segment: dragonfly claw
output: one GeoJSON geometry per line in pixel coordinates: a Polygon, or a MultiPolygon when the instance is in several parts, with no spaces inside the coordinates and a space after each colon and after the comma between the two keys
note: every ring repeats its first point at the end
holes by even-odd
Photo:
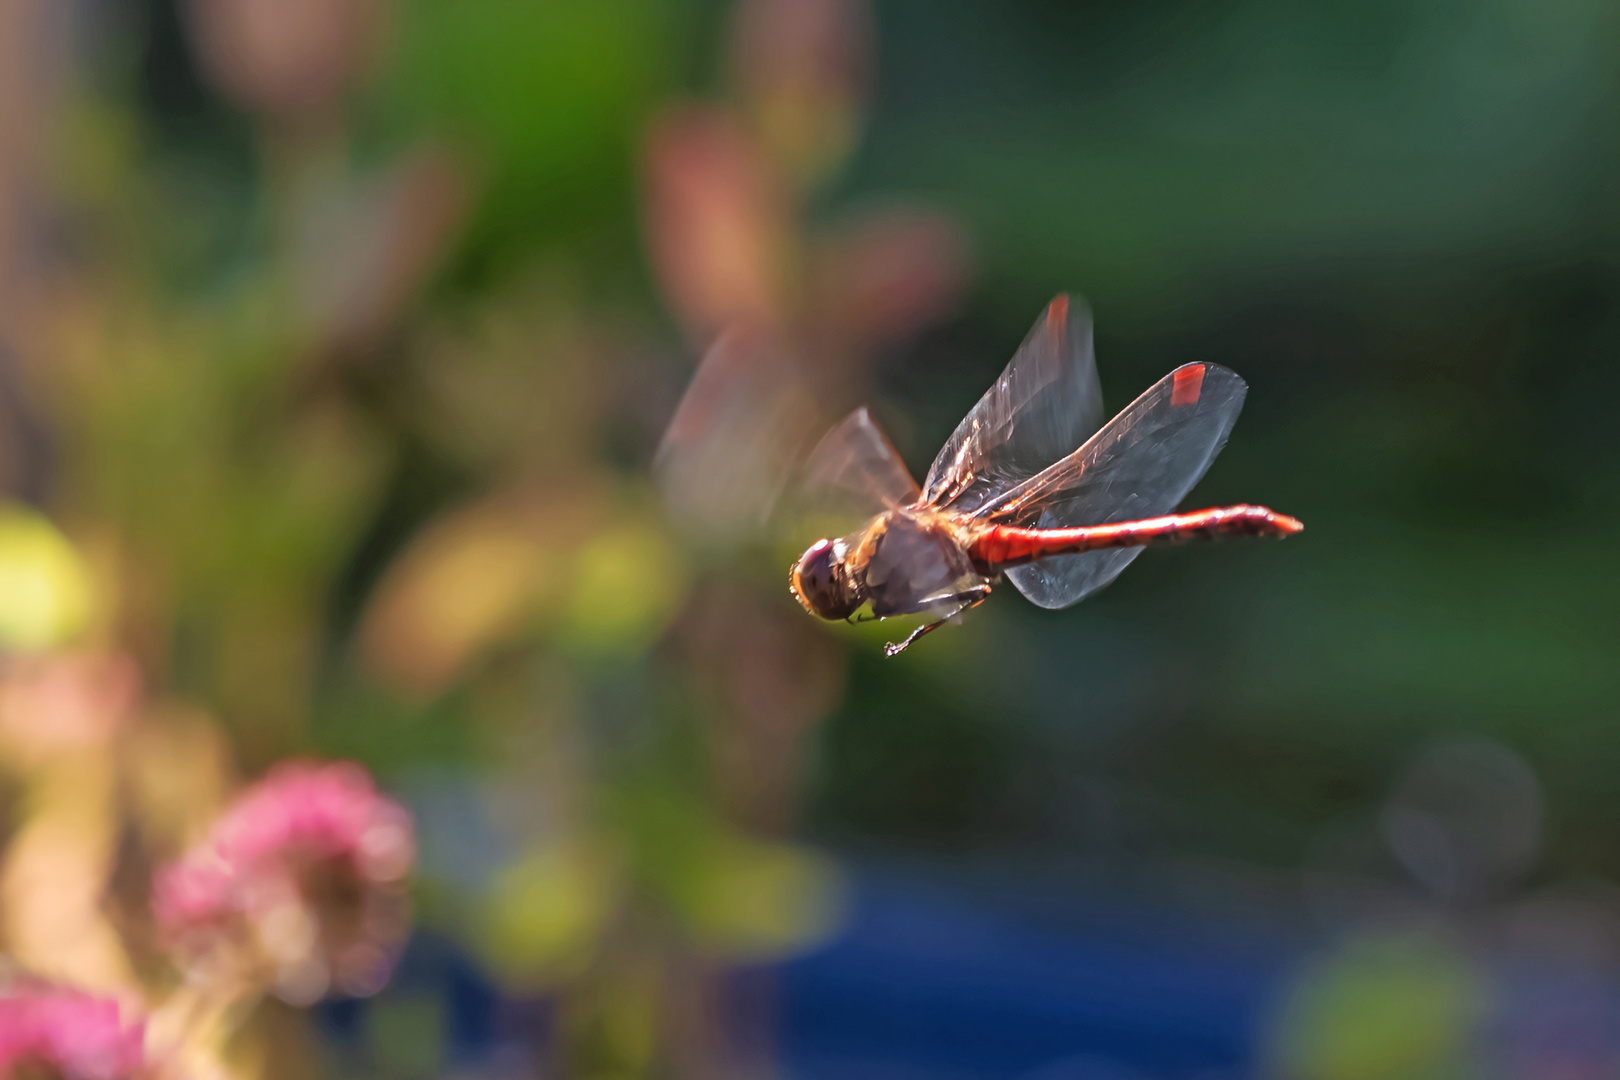
{"type": "Polygon", "coordinates": [[[918,627],[903,640],[897,643],[891,642],[884,646],[884,656],[891,658],[897,655],[919,638],[948,623],[959,623],[961,614],[977,606],[989,595],[990,588],[989,584],[981,584],[959,595],[961,601],[952,611],[935,621],[918,627]]]}

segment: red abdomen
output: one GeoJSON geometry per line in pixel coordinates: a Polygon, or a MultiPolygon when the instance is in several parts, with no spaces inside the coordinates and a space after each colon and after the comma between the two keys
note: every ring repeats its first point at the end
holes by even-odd
{"type": "Polygon", "coordinates": [[[1282,537],[1302,531],[1303,525],[1296,519],[1261,506],[1239,505],[1111,524],[1071,528],[1035,529],[1001,525],[990,526],[976,536],[968,550],[977,571],[990,577],[1004,569],[1052,556],[1123,547],[1182,542],[1226,536],[1282,537]]]}

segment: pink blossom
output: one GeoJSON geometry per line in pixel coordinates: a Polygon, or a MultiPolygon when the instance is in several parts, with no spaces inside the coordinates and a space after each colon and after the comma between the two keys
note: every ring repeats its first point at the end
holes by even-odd
{"type": "Polygon", "coordinates": [[[66,989],[42,988],[0,996],[0,1077],[12,1078],[20,1068],[31,1066],[52,1071],[70,1080],[121,1080],[135,1075],[144,1064],[144,1021],[125,1022],[117,1002],[66,989]]]}
{"type": "Polygon", "coordinates": [[[404,934],[403,880],[413,862],[414,846],[410,816],[399,804],[380,794],[366,770],[354,763],[291,762],[275,767],[265,779],[249,788],[214,825],[205,841],[157,874],[152,905],[159,924],[181,953],[194,956],[243,934],[273,970],[269,979],[286,998],[313,1000],[333,981],[350,993],[376,989],[392,964],[388,952],[404,934]]]}

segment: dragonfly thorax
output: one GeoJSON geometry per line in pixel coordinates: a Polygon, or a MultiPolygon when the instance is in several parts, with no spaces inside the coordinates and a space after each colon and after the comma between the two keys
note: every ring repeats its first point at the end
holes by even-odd
{"type": "Polygon", "coordinates": [[[869,529],[853,559],[864,595],[871,600],[873,613],[882,617],[920,612],[950,600],[963,591],[980,583],[971,560],[943,515],[899,510],[880,516],[869,529]]]}

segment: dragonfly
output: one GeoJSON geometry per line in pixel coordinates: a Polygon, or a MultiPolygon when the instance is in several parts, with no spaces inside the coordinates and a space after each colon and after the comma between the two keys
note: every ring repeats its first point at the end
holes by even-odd
{"type": "Polygon", "coordinates": [[[871,515],[855,533],[814,542],[790,570],[790,591],[807,612],[822,619],[858,621],[922,614],[929,619],[884,652],[891,657],[984,601],[1003,577],[1042,609],[1065,609],[1113,581],[1146,546],[1236,536],[1286,538],[1303,530],[1301,521],[1263,506],[1243,504],[1173,512],[1207,471],[1227,440],[1246,396],[1247,384],[1230,369],[1211,363],[1186,363],[1165,376],[1104,425],[1089,313],[1080,301],[1059,295],[1048,305],[1002,374],[954,430],[919,485],[865,406],[857,409],[816,444],[803,465],[807,489],[834,489],[871,515]]]}

